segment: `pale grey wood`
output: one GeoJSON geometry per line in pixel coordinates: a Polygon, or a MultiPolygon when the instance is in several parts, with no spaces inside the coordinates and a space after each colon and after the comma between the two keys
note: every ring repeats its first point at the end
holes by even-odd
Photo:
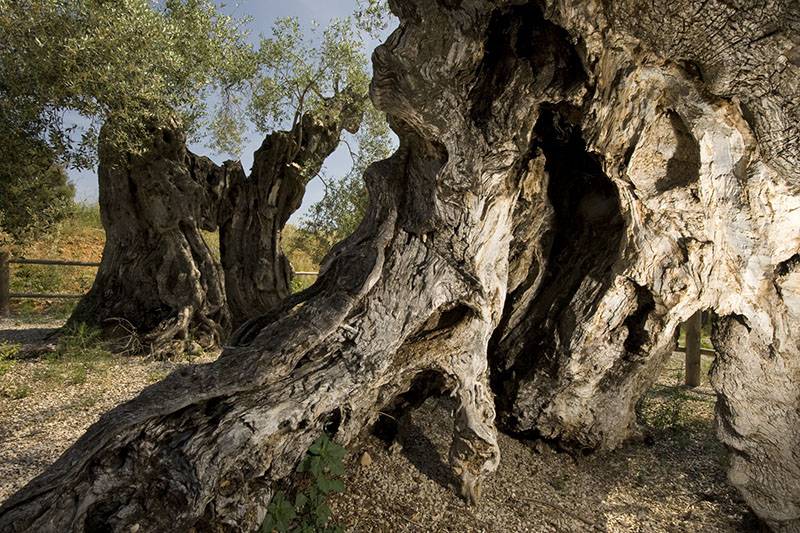
{"type": "Polygon", "coordinates": [[[289,297],[273,312],[244,323],[216,363],[182,369],[103,417],[57,462],[0,508],[0,531],[167,530],[251,531],[260,523],[276,485],[290,475],[310,443],[326,428],[343,444],[351,443],[384,411],[403,407],[405,393],[435,385],[456,396],[457,405],[450,463],[465,499],[477,501],[482,480],[497,467],[495,404],[503,426],[585,448],[612,449],[637,432],[634,407],[672,352],[674,329],[699,309],[714,309],[719,316],[713,335],[719,353],[711,377],[718,396],[718,433],[732,454],[728,477],[758,515],[777,531],[797,531],[800,523],[799,334],[795,325],[800,314],[800,213],[797,136],[798,71],[791,52],[798,35],[796,2],[653,1],[554,0],[543,4],[479,0],[391,0],[401,25],[374,54],[373,100],[387,115],[401,142],[397,153],[367,170],[370,205],[363,225],[328,255],[313,289],[289,297]]]}
{"type": "MultiPolygon", "coordinates": [[[[800,314],[800,157],[798,128],[800,107],[800,67],[795,51],[800,40],[800,5],[796,2],[658,1],[654,2],[551,0],[543,10],[546,20],[567,31],[572,41],[558,45],[561,58],[577,53],[585,72],[580,103],[571,108],[565,96],[555,96],[556,127],[541,126],[551,154],[539,183],[551,185],[536,201],[553,206],[553,214],[535,205],[529,216],[521,212],[519,227],[529,228],[552,216],[556,224],[521,234],[511,248],[528,251],[513,268],[504,317],[490,347],[500,422],[510,430],[551,438],[578,449],[613,449],[639,433],[634,407],[671,354],[674,329],[700,309],[713,309],[719,317],[714,345],[718,352],[710,379],[718,394],[718,434],[733,456],[728,476],[757,514],[776,530],[797,531],[800,526],[800,451],[793,436],[800,433],[800,355],[797,322],[800,314]],[[614,186],[611,205],[624,222],[621,232],[610,231],[616,226],[597,223],[570,205],[597,206],[595,186],[559,190],[558,185],[587,173],[596,183],[614,186]],[[568,151],[570,134],[586,142],[584,151],[576,141],[568,151]],[[593,157],[600,169],[577,162],[593,157]]],[[[537,46],[531,64],[550,65],[547,47],[537,46]]]]}

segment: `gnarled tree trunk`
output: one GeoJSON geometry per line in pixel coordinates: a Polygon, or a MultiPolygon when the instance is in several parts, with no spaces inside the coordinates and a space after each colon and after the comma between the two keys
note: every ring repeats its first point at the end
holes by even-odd
{"type": "Polygon", "coordinates": [[[374,99],[390,116],[402,144],[394,157],[371,167],[368,174],[370,205],[364,224],[334,253],[314,288],[290,297],[271,319],[249,321],[216,363],[184,369],[145,390],[139,397],[104,416],[56,464],[6,503],[0,512],[0,528],[148,530],[252,530],[261,521],[276,482],[290,475],[308,446],[326,425],[343,444],[354,438],[421,375],[437,372],[459,401],[450,459],[467,498],[476,499],[481,478],[496,468],[499,457],[495,436],[493,399],[488,386],[486,348],[503,306],[512,216],[518,185],[528,171],[528,144],[535,119],[523,94],[533,95],[531,70],[522,69],[506,81],[517,89],[496,96],[491,86],[471,96],[472,86],[498,66],[483,54],[484,34],[494,5],[477,1],[472,16],[431,2],[405,2],[395,5],[403,26],[375,54],[374,99]],[[488,101],[507,111],[510,120],[476,122],[472,110],[488,101]],[[410,62],[410,57],[434,59],[427,66],[410,62]]]}
{"type": "MultiPolygon", "coordinates": [[[[733,454],[729,476],[756,512],[778,531],[800,529],[800,456],[796,441],[800,395],[800,334],[791,325],[798,317],[797,279],[800,226],[799,146],[798,3],[654,2],[645,7],[636,2],[582,2],[566,0],[546,3],[547,20],[566,29],[573,38],[560,55],[580,54],[584,64],[586,95],[577,109],[561,104],[552,109],[557,120],[540,125],[545,161],[535,200],[553,211],[541,223],[545,230],[517,234],[512,249],[534,250],[513,266],[504,318],[492,341],[493,385],[499,397],[500,420],[513,431],[532,432],[583,447],[612,449],[636,430],[634,406],[670,353],[674,329],[698,310],[711,308],[723,317],[714,341],[719,351],[711,380],[718,393],[718,432],[733,454]]],[[[520,205],[519,225],[542,211],[520,205]]]]}
{"type": "Polygon", "coordinates": [[[87,322],[106,328],[118,327],[123,333],[136,332],[144,350],[179,350],[190,339],[206,346],[216,345],[230,333],[230,318],[227,308],[221,268],[202,236],[201,230],[216,231],[218,205],[232,174],[242,173],[240,165],[232,163],[219,167],[207,158],[194,155],[186,149],[185,137],[177,123],[154,129],[151,143],[142,155],[121,153],[101,140],[99,168],[98,172],[101,215],[106,234],[106,242],[100,267],[92,289],[80,302],[69,322],[87,322]]]}
{"type": "Polygon", "coordinates": [[[491,339],[492,378],[505,424],[592,447],[614,447],[635,428],[631,409],[670,352],[673,329],[699,308],[713,308],[723,317],[714,334],[720,353],[714,369],[720,437],[734,452],[730,476],[754,510],[776,529],[798,530],[798,395],[800,391],[797,320],[800,310],[797,264],[800,202],[797,143],[787,138],[796,128],[798,72],[791,60],[798,16],[790,4],[766,4],[758,9],[735,9],[722,2],[680,2],[677,13],[667,9],[672,3],[555,1],[544,4],[478,0],[393,0],[402,25],[374,54],[373,99],[388,114],[401,142],[396,154],[367,171],[370,207],[361,227],[329,255],[317,285],[288,299],[275,312],[243,325],[216,364],[182,369],[103,417],[58,462],[0,507],[0,530],[252,530],[261,520],[276,483],[288,476],[311,442],[324,428],[347,444],[419,380],[433,376],[459,400],[450,459],[467,499],[477,499],[481,480],[499,461],[487,355],[491,339]]]}
{"type": "Polygon", "coordinates": [[[269,135],[255,155],[253,173],[246,178],[240,163],[230,161],[220,166],[187,150],[185,135],[177,123],[153,131],[152,144],[142,155],[121,153],[105,143],[101,144],[99,173],[101,215],[106,232],[106,243],[100,268],[91,292],[81,300],[70,322],[84,322],[117,329],[119,334],[135,333],[143,351],[180,352],[188,341],[198,341],[205,347],[218,346],[236,325],[274,309],[290,294],[291,267],[281,248],[281,233],[290,215],[300,207],[307,180],[318,172],[326,157],[338,147],[341,129],[355,129],[357,114],[347,108],[331,115],[304,115],[292,131],[280,131],[269,135]],[[213,231],[220,231],[221,265],[204,241],[200,230],[213,231]]]}
{"type": "Polygon", "coordinates": [[[273,310],[291,293],[292,268],[281,247],[281,234],[289,218],[301,205],[307,182],[318,173],[325,159],[337,148],[343,127],[353,129],[354,116],[346,109],[340,112],[322,115],[305,114],[291,131],[280,131],[268,135],[254,156],[254,163],[250,176],[235,180],[231,184],[226,209],[220,224],[220,248],[229,306],[235,327],[247,320],[273,310]]]}

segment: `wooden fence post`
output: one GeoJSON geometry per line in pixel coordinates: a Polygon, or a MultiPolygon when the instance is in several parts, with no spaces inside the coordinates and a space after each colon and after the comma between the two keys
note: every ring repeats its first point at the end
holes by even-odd
{"type": "Polygon", "coordinates": [[[685,324],[685,384],[690,387],[695,387],[700,385],[701,377],[701,340],[702,318],[702,311],[698,310],[685,324]]]}
{"type": "Polygon", "coordinates": [[[0,251],[0,319],[8,316],[10,312],[10,273],[9,264],[10,254],[4,251],[0,251]]]}

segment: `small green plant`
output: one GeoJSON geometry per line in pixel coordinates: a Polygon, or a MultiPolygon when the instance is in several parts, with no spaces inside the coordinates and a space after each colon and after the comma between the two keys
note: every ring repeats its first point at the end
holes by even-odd
{"type": "Polygon", "coordinates": [[[292,278],[290,288],[291,292],[294,293],[300,292],[311,286],[314,282],[315,278],[311,276],[296,276],[292,278]]]}
{"type": "Polygon", "coordinates": [[[46,357],[47,364],[45,368],[39,369],[35,372],[35,378],[44,381],[62,383],[66,385],[80,385],[86,382],[90,371],[95,370],[97,364],[109,358],[111,354],[102,340],[102,334],[100,330],[83,324],[79,324],[62,334],[54,352],[46,357]]]}
{"type": "Polygon", "coordinates": [[[168,375],[169,371],[162,369],[151,370],[147,375],[147,379],[149,383],[155,383],[160,381],[164,379],[168,375]]]}
{"type": "Polygon", "coordinates": [[[4,375],[12,369],[16,362],[13,358],[18,352],[21,345],[9,343],[4,341],[5,342],[0,342],[0,376],[4,375]]]}
{"type": "Polygon", "coordinates": [[[332,533],[344,531],[339,525],[329,523],[331,512],[327,499],[329,495],[344,491],[344,485],[342,479],[344,472],[343,460],[346,450],[331,440],[324,432],[311,446],[296,471],[304,476],[300,481],[300,485],[293,499],[288,499],[283,492],[277,492],[268,506],[266,518],[261,527],[261,533],[283,532],[316,533],[332,533]]]}
{"type": "Polygon", "coordinates": [[[684,417],[685,405],[690,398],[681,387],[663,387],[660,393],[664,398],[655,398],[650,395],[644,396],[636,406],[637,416],[645,425],[660,432],[677,432],[683,427],[685,422],[684,417]]]}
{"type": "Polygon", "coordinates": [[[31,387],[27,385],[20,385],[7,389],[2,389],[2,395],[11,399],[22,399],[30,395],[32,391],[31,387]]]}
{"type": "Polygon", "coordinates": [[[65,382],[69,385],[79,385],[85,383],[87,378],[87,366],[80,364],[75,365],[71,365],[66,374],[65,382]]]}
{"type": "Polygon", "coordinates": [[[108,357],[109,353],[102,341],[102,332],[97,328],[89,326],[83,323],[79,323],[64,333],[60,338],[55,352],[51,357],[58,359],[80,359],[89,360],[108,357]]]}

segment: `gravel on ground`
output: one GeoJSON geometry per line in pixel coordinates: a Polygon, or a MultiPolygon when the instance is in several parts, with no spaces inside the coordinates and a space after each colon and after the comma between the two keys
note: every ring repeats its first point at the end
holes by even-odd
{"type": "MultiPolygon", "coordinates": [[[[681,378],[681,356],[676,354],[638,409],[649,436],[644,442],[631,443],[611,453],[573,454],[555,450],[542,441],[526,441],[499,435],[502,460],[499,469],[483,486],[481,503],[470,508],[448,488],[454,482],[446,461],[452,427],[452,399],[433,397],[401,420],[398,444],[392,446],[371,435],[349,449],[345,492],[332,499],[333,519],[351,532],[564,532],[597,531],[620,532],[725,532],[757,530],[758,524],[735,490],[725,483],[726,451],[714,437],[713,414],[715,395],[707,383],[690,391],[678,385],[681,378]]],[[[84,363],[63,363],[43,357],[0,360],[0,502],[48,466],[105,411],[129,399],[182,364],[214,360],[213,353],[187,361],[157,361],[134,357],[112,356],[84,363]]],[[[31,323],[0,320],[0,346],[8,342],[26,345],[45,345],[60,322],[31,323]]]]}

